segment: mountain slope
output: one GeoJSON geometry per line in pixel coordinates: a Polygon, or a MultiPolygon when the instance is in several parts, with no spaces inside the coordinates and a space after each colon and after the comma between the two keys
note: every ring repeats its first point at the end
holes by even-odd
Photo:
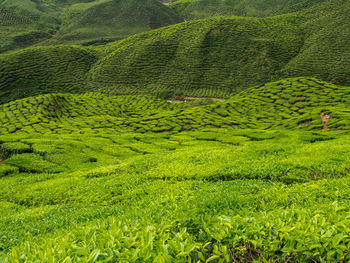
{"type": "Polygon", "coordinates": [[[281,0],[210,0],[181,0],[173,3],[169,6],[187,19],[192,19],[207,18],[217,16],[231,16],[235,15],[239,16],[256,17],[263,17],[294,12],[302,10],[326,1],[327,0],[287,0],[289,1],[281,0]]]}
{"type": "Polygon", "coordinates": [[[49,47],[42,47],[30,48],[23,50],[6,54],[0,55],[0,103],[2,103],[20,98],[44,93],[55,92],[71,92],[75,90],[80,91],[85,87],[84,81],[89,70],[93,64],[97,61],[98,57],[96,52],[88,48],[83,48],[76,46],[53,46],[49,47]]]}
{"type": "Polygon", "coordinates": [[[139,86],[142,91],[149,89],[148,85],[160,89],[168,89],[185,95],[206,96],[206,90],[212,91],[218,97],[236,93],[244,88],[269,81],[285,65],[294,57],[297,56],[303,45],[304,40],[299,28],[301,22],[299,16],[288,15],[280,17],[262,19],[252,18],[218,18],[184,23],[144,34],[135,36],[108,46],[107,50],[112,52],[99,61],[91,71],[91,80],[96,86],[107,87],[116,87],[117,91],[132,86],[139,86]]]}
{"type": "MultiPolygon", "coordinates": [[[[205,97],[229,97],[249,87],[288,77],[307,76],[342,85],[350,85],[350,3],[342,0],[332,0],[319,6],[297,13],[265,18],[245,18],[239,17],[206,19],[188,22],[154,30],[97,48],[87,48],[85,52],[93,52],[94,59],[86,65],[80,65],[85,69],[81,75],[75,75],[76,81],[70,77],[70,84],[78,91],[102,91],[113,94],[167,94],[168,96],[181,95],[205,97]]],[[[69,91],[65,78],[42,81],[34,67],[30,68],[25,64],[40,59],[41,53],[39,46],[34,53],[29,49],[0,56],[1,73],[0,78],[0,100],[4,102],[24,96],[17,96],[11,91],[26,89],[29,96],[52,91],[69,91]],[[39,52],[35,58],[30,58],[35,52],[39,52]],[[18,58],[27,53],[22,60],[18,58]],[[63,86],[68,89],[60,90],[63,86]],[[12,94],[6,98],[5,94],[12,94]]],[[[65,67],[66,59],[53,61],[45,58],[40,61],[42,68],[50,68],[52,75],[59,75],[55,70],[54,62],[65,67]]],[[[63,47],[60,52],[63,58],[70,56],[63,47]]],[[[73,62],[78,65],[80,60],[73,62]]]]}
{"type": "Polygon", "coordinates": [[[4,7],[0,5],[0,53],[7,50],[19,48],[34,44],[39,41],[43,39],[47,38],[51,35],[46,30],[42,30],[42,27],[35,21],[24,15],[17,14],[12,10],[4,7]]]}
{"type": "Polygon", "coordinates": [[[201,96],[226,96],[251,86],[277,79],[292,76],[312,76],[336,83],[349,85],[350,41],[350,3],[343,1],[331,1],[321,6],[297,13],[267,18],[220,18],[201,20],[185,23],[138,36],[113,44],[108,47],[112,53],[101,60],[91,72],[92,80],[96,85],[113,86],[120,90],[129,85],[136,85],[143,89],[148,85],[161,89],[168,89],[183,94],[201,96]]]}
{"type": "Polygon", "coordinates": [[[0,3],[0,24],[2,20],[11,21],[22,21],[20,29],[17,25],[6,23],[6,28],[1,28],[0,33],[0,38],[5,40],[0,45],[0,52],[4,52],[9,50],[32,45],[39,42],[43,45],[58,44],[71,44],[82,43],[89,44],[102,43],[126,37],[133,34],[176,23],[183,21],[175,11],[155,0],[135,1],[137,0],[104,0],[90,1],[86,0],[60,1],[48,1],[40,0],[36,1],[28,0],[2,0],[0,3]]]}
{"type": "Polygon", "coordinates": [[[130,35],[173,24],[183,22],[176,13],[166,6],[155,0],[146,0],[142,1],[132,0],[100,0],[100,1],[85,3],[80,3],[72,5],[65,10],[66,17],[61,28],[56,36],[52,41],[56,43],[77,43],[99,41],[105,41],[125,38],[130,35]]]}

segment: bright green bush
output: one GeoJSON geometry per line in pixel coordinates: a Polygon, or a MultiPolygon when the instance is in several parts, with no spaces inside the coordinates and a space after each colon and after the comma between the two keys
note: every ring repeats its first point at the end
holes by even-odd
{"type": "Polygon", "coordinates": [[[18,167],[22,172],[31,172],[35,173],[42,172],[53,172],[53,173],[62,171],[61,167],[53,163],[49,162],[45,160],[40,156],[36,154],[30,153],[24,153],[22,154],[17,154],[10,157],[10,158],[6,159],[5,163],[14,166],[18,167]]]}
{"type": "Polygon", "coordinates": [[[19,169],[16,167],[5,164],[0,164],[0,178],[11,174],[15,174],[18,173],[19,169]]]}
{"type": "Polygon", "coordinates": [[[22,143],[23,142],[7,142],[0,145],[0,153],[5,157],[9,156],[13,154],[19,154],[29,152],[31,152],[31,148],[30,145],[22,143]]]}

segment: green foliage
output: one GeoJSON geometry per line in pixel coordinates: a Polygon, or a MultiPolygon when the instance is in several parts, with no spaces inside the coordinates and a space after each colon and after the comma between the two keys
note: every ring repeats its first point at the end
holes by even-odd
{"type": "Polygon", "coordinates": [[[86,88],[84,81],[87,73],[92,64],[96,62],[97,58],[97,53],[87,48],[83,48],[75,46],[54,46],[50,47],[38,47],[16,52],[5,54],[0,57],[0,104],[11,100],[50,92],[69,92],[80,91],[86,88]]]}
{"type": "Polygon", "coordinates": [[[6,176],[11,175],[9,174],[14,174],[18,173],[19,169],[17,167],[8,165],[6,164],[0,164],[0,178],[6,176]]]}
{"type": "MultiPolygon", "coordinates": [[[[348,199],[350,182],[348,177],[349,163],[349,136],[334,132],[324,135],[307,132],[213,129],[199,132],[187,132],[172,134],[143,134],[122,133],[107,135],[102,133],[87,135],[41,135],[33,133],[22,137],[14,136],[3,137],[2,140],[18,140],[35,145],[45,143],[53,147],[41,150],[42,155],[47,156],[53,153],[65,155],[67,160],[74,158],[62,145],[73,145],[77,149],[74,153],[79,160],[78,152],[88,148],[96,155],[105,147],[125,147],[142,149],[148,144],[148,152],[142,154],[135,152],[114,163],[104,157],[102,162],[64,168],[64,172],[57,174],[44,174],[22,173],[0,179],[0,225],[0,245],[3,249],[0,258],[3,262],[23,260],[29,261],[40,260],[46,262],[52,260],[130,262],[163,260],[170,262],[204,261],[215,259],[223,261],[282,261],[288,259],[295,261],[346,261],[349,255],[349,204],[348,199]],[[304,136],[319,138],[323,136],[329,140],[317,140],[311,144],[304,136]]],[[[22,160],[30,156],[34,165],[37,159],[31,154],[20,154],[22,160]]]]}
{"type": "MultiPolygon", "coordinates": [[[[0,102],[4,102],[22,97],[60,90],[67,91],[102,91],[112,94],[148,94],[169,97],[169,94],[202,97],[229,97],[252,86],[289,77],[309,76],[337,84],[349,85],[348,61],[349,53],[347,40],[350,36],[348,13],[350,7],[348,3],[341,0],[331,0],[296,13],[264,18],[247,18],[239,17],[206,19],[183,23],[141,34],[101,47],[90,48],[66,47],[33,48],[0,56],[0,102]]],[[[91,2],[86,5],[112,4],[108,2],[91,2]]]]}
{"type": "Polygon", "coordinates": [[[17,154],[12,156],[5,161],[5,163],[10,165],[13,166],[18,167],[21,172],[30,172],[34,173],[41,172],[58,172],[63,170],[57,165],[47,161],[44,159],[39,155],[31,153],[24,153],[22,154],[17,154]]]}
{"type": "Polygon", "coordinates": [[[0,147],[3,153],[0,162],[0,262],[26,261],[92,261],[119,262],[158,261],[162,262],[215,261],[219,262],[280,261],[346,261],[349,256],[349,204],[350,184],[348,173],[350,169],[349,106],[349,91],[345,88],[310,78],[292,78],[251,88],[225,101],[192,101],[184,103],[171,103],[156,97],[146,96],[115,96],[94,92],[82,94],[49,94],[27,98],[0,105],[0,147]]]}
{"type": "Polygon", "coordinates": [[[325,0],[296,0],[292,1],[270,0],[245,0],[241,1],[233,0],[179,0],[171,4],[170,7],[174,9],[187,19],[195,19],[212,17],[217,16],[231,16],[235,15],[239,16],[258,17],[263,17],[300,11],[304,9],[320,3],[325,2],[325,0]]]}
{"type": "MultiPolygon", "coordinates": [[[[192,21],[154,30],[147,33],[134,35],[126,39],[103,46],[92,48],[64,47],[37,47],[0,56],[0,104],[15,99],[59,90],[68,92],[101,91],[111,94],[151,94],[165,98],[172,94],[186,96],[227,98],[252,86],[289,77],[298,77],[302,76],[315,77],[334,84],[349,85],[349,50],[347,41],[350,37],[349,3],[342,0],[331,0],[295,13],[263,18],[225,17],[192,21]]],[[[117,1],[101,1],[83,3],[87,9],[102,5],[112,12],[108,5],[122,3],[117,1]]],[[[85,19],[95,24],[94,20],[77,14],[76,19],[85,19]]],[[[76,39],[72,37],[72,43],[80,39],[79,33],[76,39]]],[[[91,43],[97,43],[92,36],[91,43]]],[[[105,43],[107,39],[101,39],[101,43],[105,43]]],[[[70,30],[67,25],[63,30],[70,30]]]]}
{"type": "Polygon", "coordinates": [[[9,142],[1,144],[0,145],[0,153],[5,157],[14,154],[29,152],[31,151],[31,147],[29,145],[19,142],[9,142]]]}
{"type": "Polygon", "coordinates": [[[171,24],[178,23],[182,21],[175,11],[157,1],[151,0],[138,1],[134,0],[124,0],[120,1],[112,0],[102,0],[94,1],[80,0],[76,1],[14,0],[9,1],[0,1],[0,23],[1,27],[0,32],[0,52],[11,50],[33,45],[38,43],[43,44],[84,44],[105,43],[124,38],[128,36],[171,24]]]}
{"type": "MultiPolygon", "coordinates": [[[[349,3],[342,0],[289,1],[267,0],[262,9],[258,0],[236,2],[212,0],[215,6],[207,5],[205,0],[181,0],[172,5],[196,16],[214,16],[223,12],[259,16],[296,11],[296,13],[266,18],[216,18],[189,22],[140,34],[102,47],[57,46],[32,48],[0,55],[0,262],[350,262],[350,158],[350,88],[329,83],[349,84],[348,71],[349,3]]],[[[73,0],[0,0],[0,51],[34,44],[46,38],[52,38],[40,44],[63,43],[100,44],[130,34],[178,22],[178,15],[159,1],[73,0]]]]}
{"type": "MultiPolygon", "coordinates": [[[[11,133],[20,134],[36,133],[45,134],[87,134],[99,131],[108,134],[125,131],[132,131],[140,133],[151,132],[175,132],[213,127],[220,128],[230,127],[236,129],[240,128],[277,129],[283,128],[319,131],[328,129],[335,130],[347,130],[350,124],[350,116],[348,110],[350,100],[348,88],[338,86],[310,78],[292,78],[251,88],[225,101],[192,101],[184,103],[171,103],[153,96],[127,95],[114,96],[95,92],[80,94],[50,94],[27,98],[1,105],[0,110],[0,136],[11,133]],[[328,120],[323,121],[324,116],[328,116],[328,120]]],[[[46,144],[39,147],[50,147],[46,144]]]]}

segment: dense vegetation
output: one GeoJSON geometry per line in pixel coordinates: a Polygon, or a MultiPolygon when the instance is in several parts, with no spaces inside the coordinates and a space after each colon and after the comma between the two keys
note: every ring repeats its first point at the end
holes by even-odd
{"type": "Polygon", "coordinates": [[[349,2],[335,0],[327,2],[316,9],[312,8],[302,12],[266,18],[217,18],[188,22],[136,36],[112,44],[107,47],[111,53],[99,61],[92,71],[92,80],[104,87],[110,86],[120,90],[128,86],[139,86],[144,87],[148,85],[164,90],[168,89],[186,95],[200,95],[203,88],[213,90],[214,97],[227,96],[254,85],[291,76],[311,76],[341,84],[349,84],[349,74],[350,48],[348,42],[350,38],[350,26],[349,21],[350,7],[349,2]]]}
{"type": "MultiPolygon", "coordinates": [[[[21,98],[24,92],[12,92],[20,89],[30,90],[27,96],[58,90],[65,91],[68,80],[70,89],[79,87],[85,91],[102,91],[114,94],[166,94],[170,97],[176,95],[216,97],[228,97],[252,86],[289,77],[309,76],[341,85],[350,85],[350,44],[349,3],[341,0],[331,0],[320,5],[297,13],[265,18],[216,18],[183,23],[137,35],[104,46],[80,48],[74,47],[60,49],[62,59],[52,60],[46,56],[58,47],[26,49],[22,51],[0,55],[0,93],[11,94],[12,98],[21,98]],[[74,61],[76,67],[85,69],[74,73],[74,78],[70,77],[59,80],[46,79],[45,73],[47,68],[60,78],[62,68],[70,68],[70,53],[73,49],[80,54],[88,54],[86,59],[74,61]],[[33,61],[41,60],[39,66],[33,67],[33,61]],[[25,59],[18,61],[23,55],[25,59]]],[[[0,96],[1,102],[9,101],[9,96],[0,96]]]]}
{"type": "Polygon", "coordinates": [[[349,196],[350,138],[349,89],[313,79],[295,78],[267,84],[249,89],[225,101],[202,100],[183,103],[173,103],[147,96],[109,96],[99,93],[75,94],[51,94],[21,99],[2,105],[0,109],[0,227],[0,262],[78,262],[195,262],[302,261],[328,261],[346,262],[349,258],[349,196]]]}
{"type": "Polygon", "coordinates": [[[156,262],[214,262],[350,262],[350,24],[350,3],[344,0],[242,0],[0,0],[0,52],[6,52],[0,55],[0,262],[156,262]],[[204,19],[177,24],[181,20],[204,19]]]}
{"type": "Polygon", "coordinates": [[[83,0],[52,0],[48,1],[42,0],[35,1],[29,0],[0,0],[0,53],[6,51],[40,43],[40,45],[59,44],[83,44],[90,45],[101,44],[115,40],[124,38],[133,34],[147,31],[159,27],[181,22],[182,20],[175,11],[155,0],[145,0],[141,1],[133,0],[99,0],[95,1],[83,0]]]}
{"type": "Polygon", "coordinates": [[[350,115],[347,109],[350,104],[350,93],[348,87],[340,87],[314,79],[296,78],[267,84],[249,89],[223,102],[206,100],[191,102],[183,104],[173,104],[157,98],[148,96],[114,96],[97,93],[86,93],[82,95],[62,94],[53,94],[31,97],[1,105],[0,120],[0,134],[15,133],[40,133],[44,134],[55,133],[90,133],[92,127],[95,132],[101,131],[112,134],[117,131],[156,132],[185,131],[208,127],[258,128],[262,129],[281,128],[315,130],[320,131],[327,128],[341,130],[348,129],[350,122],[350,115]],[[327,123],[323,123],[324,116],[328,116],[327,123]]]}
{"type": "Polygon", "coordinates": [[[180,0],[178,1],[172,1],[171,7],[188,20],[191,19],[205,18],[217,16],[233,16],[231,15],[254,17],[261,17],[296,12],[315,5],[325,2],[325,0],[295,0],[291,1],[279,0],[228,0],[180,0]]]}
{"type": "Polygon", "coordinates": [[[13,53],[3,54],[0,59],[0,103],[6,102],[18,98],[26,97],[49,92],[65,92],[80,91],[85,83],[86,76],[90,68],[98,60],[98,55],[96,51],[87,48],[83,48],[76,46],[52,46],[48,47],[37,47],[19,51],[13,53]]]}

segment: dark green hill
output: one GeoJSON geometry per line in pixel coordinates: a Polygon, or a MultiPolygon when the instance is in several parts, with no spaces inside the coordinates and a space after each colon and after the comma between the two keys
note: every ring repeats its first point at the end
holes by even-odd
{"type": "Polygon", "coordinates": [[[42,30],[42,27],[35,21],[24,15],[16,14],[13,10],[3,7],[0,2],[0,53],[10,49],[14,49],[24,47],[35,43],[41,40],[50,36],[46,30],[42,30]]]}
{"type": "Polygon", "coordinates": [[[149,94],[167,96],[181,95],[205,97],[229,97],[249,87],[289,77],[307,76],[346,86],[350,85],[350,3],[342,0],[333,0],[297,13],[264,18],[245,18],[241,17],[219,18],[192,21],[154,30],[103,46],[93,48],[52,48],[60,50],[60,56],[53,59],[45,55],[51,48],[36,48],[0,55],[0,99],[1,103],[25,96],[32,96],[37,94],[60,91],[102,91],[114,94],[149,94]],[[71,62],[79,69],[71,77],[62,77],[59,68],[68,68],[71,62]],[[71,50],[77,50],[86,54],[93,54],[88,63],[84,60],[72,59],[71,50]],[[56,77],[47,79],[46,75],[56,77]]]}
{"type": "Polygon", "coordinates": [[[18,48],[35,44],[39,42],[43,45],[56,44],[75,44],[79,43],[90,44],[103,43],[114,40],[124,38],[133,34],[147,31],[156,28],[176,23],[183,21],[175,11],[155,0],[135,1],[137,0],[99,0],[95,1],[81,0],[62,1],[26,0],[0,0],[0,24],[6,26],[0,30],[0,39],[3,40],[0,45],[0,52],[18,48]],[[2,21],[6,21],[5,25],[2,21]]]}
{"type": "Polygon", "coordinates": [[[53,40],[56,43],[94,43],[94,41],[101,43],[112,40],[124,38],[133,34],[147,31],[164,26],[182,22],[175,12],[166,6],[155,0],[146,0],[142,1],[134,0],[107,0],[84,3],[80,3],[72,5],[65,10],[66,17],[62,26],[57,35],[53,40]]]}
{"type": "Polygon", "coordinates": [[[208,96],[225,97],[238,92],[245,88],[277,78],[280,71],[291,60],[298,55],[304,44],[304,36],[300,30],[301,18],[295,15],[285,15],[287,16],[262,19],[256,18],[219,18],[189,22],[134,36],[125,40],[111,44],[106,49],[111,53],[99,61],[91,71],[91,80],[96,86],[105,87],[120,92],[129,87],[138,86],[141,92],[163,90],[170,90],[176,93],[195,96],[208,96]]]}
{"type": "Polygon", "coordinates": [[[317,77],[323,80],[345,85],[350,85],[350,3],[340,0],[335,0],[302,12],[266,18],[244,18],[240,17],[199,20],[180,24],[141,35],[135,36],[108,46],[109,55],[102,59],[91,71],[91,80],[102,87],[113,87],[119,92],[129,86],[139,86],[139,90],[170,90],[176,93],[198,96],[227,96],[254,85],[287,77],[308,76],[317,77]]]}
{"type": "Polygon", "coordinates": [[[207,18],[217,16],[233,16],[231,15],[254,17],[263,17],[289,13],[299,11],[326,1],[327,0],[254,0],[181,0],[173,2],[170,6],[187,19],[207,18]]]}
{"type": "Polygon", "coordinates": [[[50,47],[41,47],[31,48],[20,51],[4,54],[0,56],[0,103],[2,103],[20,98],[44,93],[55,92],[66,92],[81,91],[82,88],[86,88],[84,82],[87,73],[90,68],[98,59],[96,52],[89,49],[76,46],[54,46],[50,47]]]}

